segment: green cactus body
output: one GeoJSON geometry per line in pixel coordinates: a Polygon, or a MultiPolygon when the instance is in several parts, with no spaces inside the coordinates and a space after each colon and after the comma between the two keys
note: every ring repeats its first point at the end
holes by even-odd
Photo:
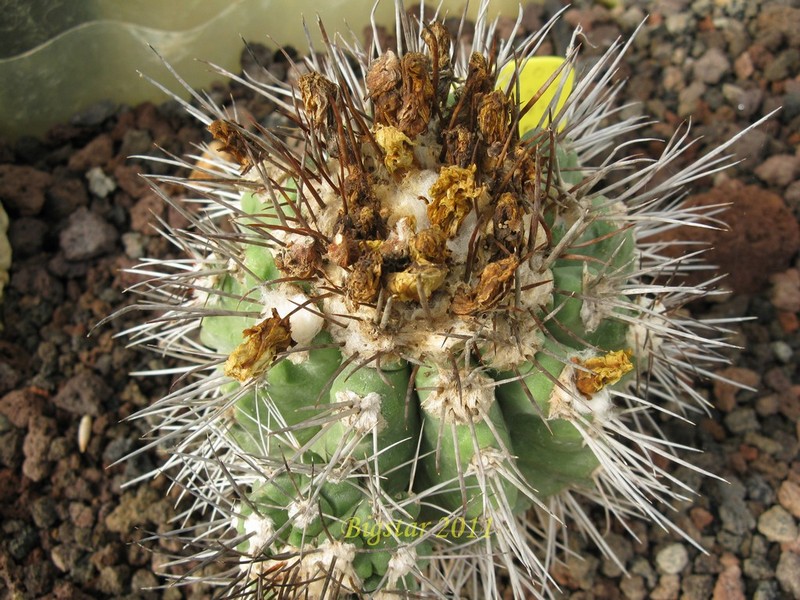
{"type": "Polygon", "coordinates": [[[430,484],[446,483],[445,489],[433,498],[448,513],[462,511],[464,519],[473,519],[485,513],[487,503],[497,504],[501,500],[512,506],[516,505],[518,490],[507,481],[497,488],[479,484],[477,470],[484,467],[488,470],[494,467],[490,462],[513,454],[510,438],[492,388],[487,388],[488,381],[464,380],[461,387],[462,399],[459,395],[458,385],[444,384],[438,367],[423,367],[418,371],[415,382],[422,405],[423,429],[422,449],[425,455],[420,463],[430,484]],[[436,402],[431,402],[433,394],[439,396],[436,402]]]}
{"type": "Polygon", "coordinates": [[[416,406],[408,403],[410,371],[408,365],[399,362],[386,368],[361,367],[351,365],[343,370],[332,383],[329,395],[331,402],[346,404],[344,410],[354,402],[363,405],[374,399],[374,409],[363,411],[363,416],[333,422],[326,429],[315,449],[326,459],[333,457],[341,446],[343,440],[358,442],[350,451],[352,457],[363,460],[376,456],[376,471],[386,475],[382,485],[387,492],[392,493],[409,488],[410,473],[419,434],[419,418],[416,406]]]}
{"type": "Polygon", "coordinates": [[[653,506],[681,497],[656,456],[670,458],[675,447],[648,431],[651,410],[686,411],[703,397],[684,383],[699,363],[719,364],[714,350],[724,346],[710,325],[695,322],[677,309],[706,290],[657,283],[681,275],[683,267],[646,240],[652,233],[696,219],[699,213],[674,209],[682,185],[719,168],[719,150],[677,174],[660,175],[683,148],[680,138],[652,163],[616,156],[614,140],[639,122],[605,125],[615,93],[612,73],[624,48],[616,44],[583,78],[577,73],[575,52],[565,61],[532,57],[544,31],[517,55],[512,44],[497,44],[481,16],[469,53],[437,22],[417,26],[398,5],[401,51],[355,49],[326,36],[325,59],[312,58],[289,85],[253,86],[286,114],[294,130],[249,129],[198,96],[209,130],[235,163],[217,156],[213,180],[189,180],[187,188],[217,202],[178,239],[196,264],[167,261],[152,294],[164,299],[164,316],[138,330],[142,340],[157,339],[187,362],[187,385],[142,414],[161,419],[173,449],[167,464],[196,496],[195,508],[231,519],[226,533],[216,520],[208,536],[221,535],[218,558],[232,567],[226,590],[233,598],[420,597],[499,598],[496,570],[506,570],[514,598],[549,597],[549,569],[561,530],[577,527],[606,550],[602,531],[579,508],[581,498],[600,503],[614,517],[642,516],[673,527],[653,506]],[[626,185],[604,184],[604,175],[623,171],[626,185]],[[543,99],[530,107],[518,88],[543,99]]]}

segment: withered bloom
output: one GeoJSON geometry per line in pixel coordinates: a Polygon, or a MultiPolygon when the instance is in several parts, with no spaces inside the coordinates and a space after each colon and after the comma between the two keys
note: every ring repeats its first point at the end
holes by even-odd
{"type": "Polygon", "coordinates": [[[312,126],[319,130],[324,132],[328,130],[333,120],[332,102],[335,102],[338,88],[335,84],[316,71],[312,71],[301,76],[298,81],[298,85],[305,112],[311,122],[312,126]]]}
{"type": "Polygon", "coordinates": [[[483,187],[476,185],[475,179],[476,165],[466,168],[450,166],[441,168],[439,177],[430,190],[431,202],[427,207],[427,214],[432,224],[438,227],[449,237],[454,237],[466,216],[472,209],[473,203],[484,191],[483,187]]]}
{"type": "Polygon", "coordinates": [[[509,134],[511,117],[510,112],[510,102],[502,91],[496,90],[483,96],[480,103],[478,115],[478,128],[487,144],[504,144],[509,134]]]}
{"type": "Polygon", "coordinates": [[[444,160],[449,164],[464,168],[473,163],[474,145],[475,136],[466,126],[459,124],[445,132],[445,153],[444,160]]]}
{"type": "Polygon", "coordinates": [[[380,213],[380,207],[372,189],[368,175],[355,169],[346,178],[344,182],[344,193],[348,212],[340,214],[339,224],[339,230],[347,233],[359,240],[371,240],[383,238],[386,234],[386,225],[380,213]]]}
{"type": "Polygon", "coordinates": [[[468,74],[461,95],[456,106],[460,106],[457,123],[463,123],[469,127],[474,126],[477,120],[479,107],[483,96],[491,92],[493,88],[493,83],[486,58],[481,53],[473,53],[470,57],[468,74]]]}
{"type": "Polygon", "coordinates": [[[432,115],[433,103],[435,99],[435,92],[429,73],[430,61],[428,57],[420,53],[407,53],[401,60],[402,82],[402,105],[397,114],[398,118],[397,127],[412,139],[427,130],[432,115]]]}
{"type": "Polygon", "coordinates": [[[248,140],[238,124],[224,120],[215,120],[209,124],[207,128],[215,140],[220,143],[219,151],[230,154],[242,168],[241,175],[245,174],[258,162],[263,158],[263,151],[256,145],[248,140]]]}
{"type": "Polygon", "coordinates": [[[492,219],[492,230],[493,238],[510,253],[515,253],[522,249],[525,234],[523,220],[524,210],[513,194],[506,192],[501,195],[495,207],[492,219]]]}
{"type": "Polygon", "coordinates": [[[276,355],[288,349],[292,344],[290,327],[288,319],[280,317],[277,311],[273,308],[271,317],[243,331],[244,340],[230,355],[224,365],[224,374],[242,382],[258,376],[266,371],[272,363],[276,355]]]}
{"type": "Polygon", "coordinates": [[[589,397],[603,389],[604,387],[618,382],[622,377],[633,369],[633,365],[630,360],[632,353],[629,349],[609,352],[605,355],[582,360],[576,358],[572,361],[582,369],[575,369],[575,385],[583,395],[589,397]]]}
{"type": "Polygon", "coordinates": [[[290,244],[275,255],[275,263],[277,267],[291,277],[299,279],[309,279],[318,271],[321,265],[321,257],[318,249],[315,243],[309,243],[295,242],[290,244]]]}
{"type": "Polygon", "coordinates": [[[432,58],[432,76],[438,102],[444,106],[448,96],[453,75],[450,55],[451,51],[451,40],[450,33],[444,25],[438,21],[430,24],[421,30],[421,37],[427,46],[432,58]]]}
{"type": "Polygon", "coordinates": [[[430,265],[412,265],[406,271],[388,274],[386,286],[387,290],[399,300],[419,302],[422,300],[421,295],[424,295],[425,302],[444,282],[448,272],[445,267],[430,265]]]}
{"type": "Polygon", "coordinates": [[[384,160],[384,164],[391,175],[398,171],[402,172],[408,169],[414,164],[413,143],[404,133],[395,127],[391,126],[379,126],[375,127],[374,136],[377,143],[385,153],[384,160]]]}
{"type": "Polygon", "coordinates": [[[486,265],[481,274],[478,284],[471,291],[459,290],[454,297],[450,307],[452,313],[458,315],[474,315],[488,310],[498,305],[510,290],[514,275],[520,263],[517,257],[511,256],[486,265]]]}
{"type": "Polygon", "coordinates": [[[361,255],[352,267],[350,274],[347,276],[345,294],[350,301],[359,304],[370,303],[376,301],[380,288],[382,269],[382,257],[378,251],[370,251],[361,255]]]}
{"type": "Polygon", "coordinates": [[[368,92],[368,97],[372,100],[374,107],[374,120],[376,124],[397,126],[397,114],[402,104],[402,100],[400,88],[402,76],[400,59],[390,50],[380,56],[371,66],[366,77],[366,84],[368,92]]]}
{"type": "Polygon", "coordinates": [[[412,238],[410,245],[410,254],[413,261],[422,264],[442,264],[447,260],[448,252],[446,245],[447,237],[442,230],[437,227],[432,227],[421,231],[412,238]]]}

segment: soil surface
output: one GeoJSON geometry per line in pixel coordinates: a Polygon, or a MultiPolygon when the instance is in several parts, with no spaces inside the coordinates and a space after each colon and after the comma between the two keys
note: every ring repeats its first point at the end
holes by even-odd
{"type": "MultiPolygon", "coordinates": [[[[667,139],[691,118],[693,138],[703,136],[678,162],[692,161],[778,107],[783,109],[734,145],[737,166],[697,182],[688,201],[695,205],[732,203],[722,215],[730,230],[707,230],[701,240],[714,246],[710,257],[732,275],[721,283],[734,293],[689,306],[697,316],[752,319],[730,325],[735,345],[719,372],[736,384],[697,382],[715,408],[692,425],[666,421],[665,434],[675,441],[704,451],[683,458],[724,478],[725,482],[677,468],[676,476],[688,483],[690,500],[674,507],[673,520],[709,553],[703,554],[685,539],[637,521],[629,525],[639,538],[633,541],[618,524],[611,527],[606,540],[624,561],[627,573],[575,539],[579,556],[553,572],[565,598],[723,600],[800,598],[800,442],[800,334],[800,267],[798,263],[800,196],[800,8],[796,2],[765,0],[626,0],[622,2],[575,2],[556,27],[549,52],[562,52],[573,26],[582,25],[586,38],[582,60],[589,65],[617,36],[630,37],[649,12],[618,74],[629,81],[622,92],[623,116],[639,111],[655,119],[639,136],[667,139]]],[[[116,335],[140,322],[144,315],[132,312],[94,329],[99,320],[133,302],[123,291],[138,279],[125,271],[145,256],[165,256],[174,251],[154,230],[157,217],[176,227],[183,222],[139,177],[140,173],[167,173],[169,168],[146,157],[190,153],[209,135],[173,102],[126,107],[101,102],[53,129],[43,139],[23,138],[12,144],[0,140],[0,199],[8,212],[14,259],[2,309],[0,352],[0,598],[207,598],[212,591],[195,585],[146,590],[165,582],[155,576],[181,547],[176,540],[146,541],[155,533],[168,531],[177,495],[165,477],[135,481],[163,461],[157,451],[144,452],[122,463],[120,459],[141,446],[147,424],[125,418],[162,396],[172,383],[168,377],[131,377],[129,373],[169,366],[161,356],[128,349],[116,335]]],[[[269,104],[237,85],[222,85],[208,92],[222,105],[233,100],[268,128],[279,120],[269,104]]],[[[280,52],[255,45],[260,63],[279,77],[292,76],[280,52]]],[[[553,1],[525,8],[523,28],[537,29],[553,9],[553,1]]],[[[663,147],[663,141],[637,143],[632,150],[651,156],[663,147]]],[[[257,72],[252,54],[243,53],[243,68],[257,72]]],[[[502,32],[514,23],[500,22],[502,32]]]]}

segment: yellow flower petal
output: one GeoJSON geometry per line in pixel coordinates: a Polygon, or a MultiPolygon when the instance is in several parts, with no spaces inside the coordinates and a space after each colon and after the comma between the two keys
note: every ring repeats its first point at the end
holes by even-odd
{"type": "MultiPolygon", "coordinates": [[[[573,69],[569,68],[568,72],[559,74],[545,90],[533,106],[521,119],[519,127],[521,137],[535,128],[541,122],[544,127],[550,122],[547,115],[548,107],[558,91],[562,80],[567,76],[559,97],[551,113],[555,115],[563,106],[572,89],[575,75],[573,69]]],[[[524,107],[530,98],[540,93],[549,79],[565,61],[563,58],[550,56],[536,56],[530,58],[523,63],[519,73],[520,108],[524,107]]],[[[497,78],[497,88],[504,90],[510,84],[516,65],[516,61],[511,61],[502,68],[497,78]]],[[[512,89],[512,99],[516,92],[512,89]]],[[[563,127],[563,121],[559,128],[563,127]]]]}

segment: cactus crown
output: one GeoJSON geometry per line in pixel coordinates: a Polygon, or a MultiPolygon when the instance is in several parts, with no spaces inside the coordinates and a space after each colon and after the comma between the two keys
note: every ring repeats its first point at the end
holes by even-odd
{"type": "Polygon", "coordinates": [[[206,520],[187,530],[201,550],[192,558],[227,565],[227,571],[202,578],[225,586],[233,597],[326,597],[365,596],[499,597],[500,572],[516,598],[547,596],[554,584],[547,573],[565,545],[561,533],[575,526],[608,550],[584,503],[597,502],[618,520],[640,515],[674,529],[657,506],[682,496],[681,485],[661,466],[663,457],[684,464],[675,454],[676,445],[652,435],[655,414],[694,411],[704,400],[689,384],[689,373],[704,373],[724,345],[718,327],[693,320],[679,308],[707,290],[663,282],[697,265],[664,257],[656,233],[687,223],[702,225],[705,216],[678,207],[682,186],[723,166],[725,146],[670,176],[663,171],[689,147],[683,133],[668,143],[660,160],[624,157],[614,139],[642,124],[636,117],[608,125],[620,87],[611,80],[625,47],[617,43],[573,84],[576,49],[541,74],[535,53],[552,23],[529,39],[496,42],[492,25],[479,16],[471,44],[454,39],[438,21],[420,23],[397,5],[398,41],[395,51],[373,44],[369,51],[324,34],[325,52],[295,65],[296,83],[266,85],[226,74],[269,98],[288,117],[286,129],[267,130],[198,95],[185,107],[207,125],[216,142],[211,160],[180,184],[204,206],[200,214],[162,193],[192,224],[185,230],[162,229],[187,255],[187,259],[149,262],[134,271],[147,274],[141,307],[163,314],[133,331],[135,343],[158,343],[164,352],[186,362],[184,385],[139,415],[158,418],[153,444],[168,443],[171,453],[166,465],[194,499],[185,516],[202,510],[206,520]]]}

